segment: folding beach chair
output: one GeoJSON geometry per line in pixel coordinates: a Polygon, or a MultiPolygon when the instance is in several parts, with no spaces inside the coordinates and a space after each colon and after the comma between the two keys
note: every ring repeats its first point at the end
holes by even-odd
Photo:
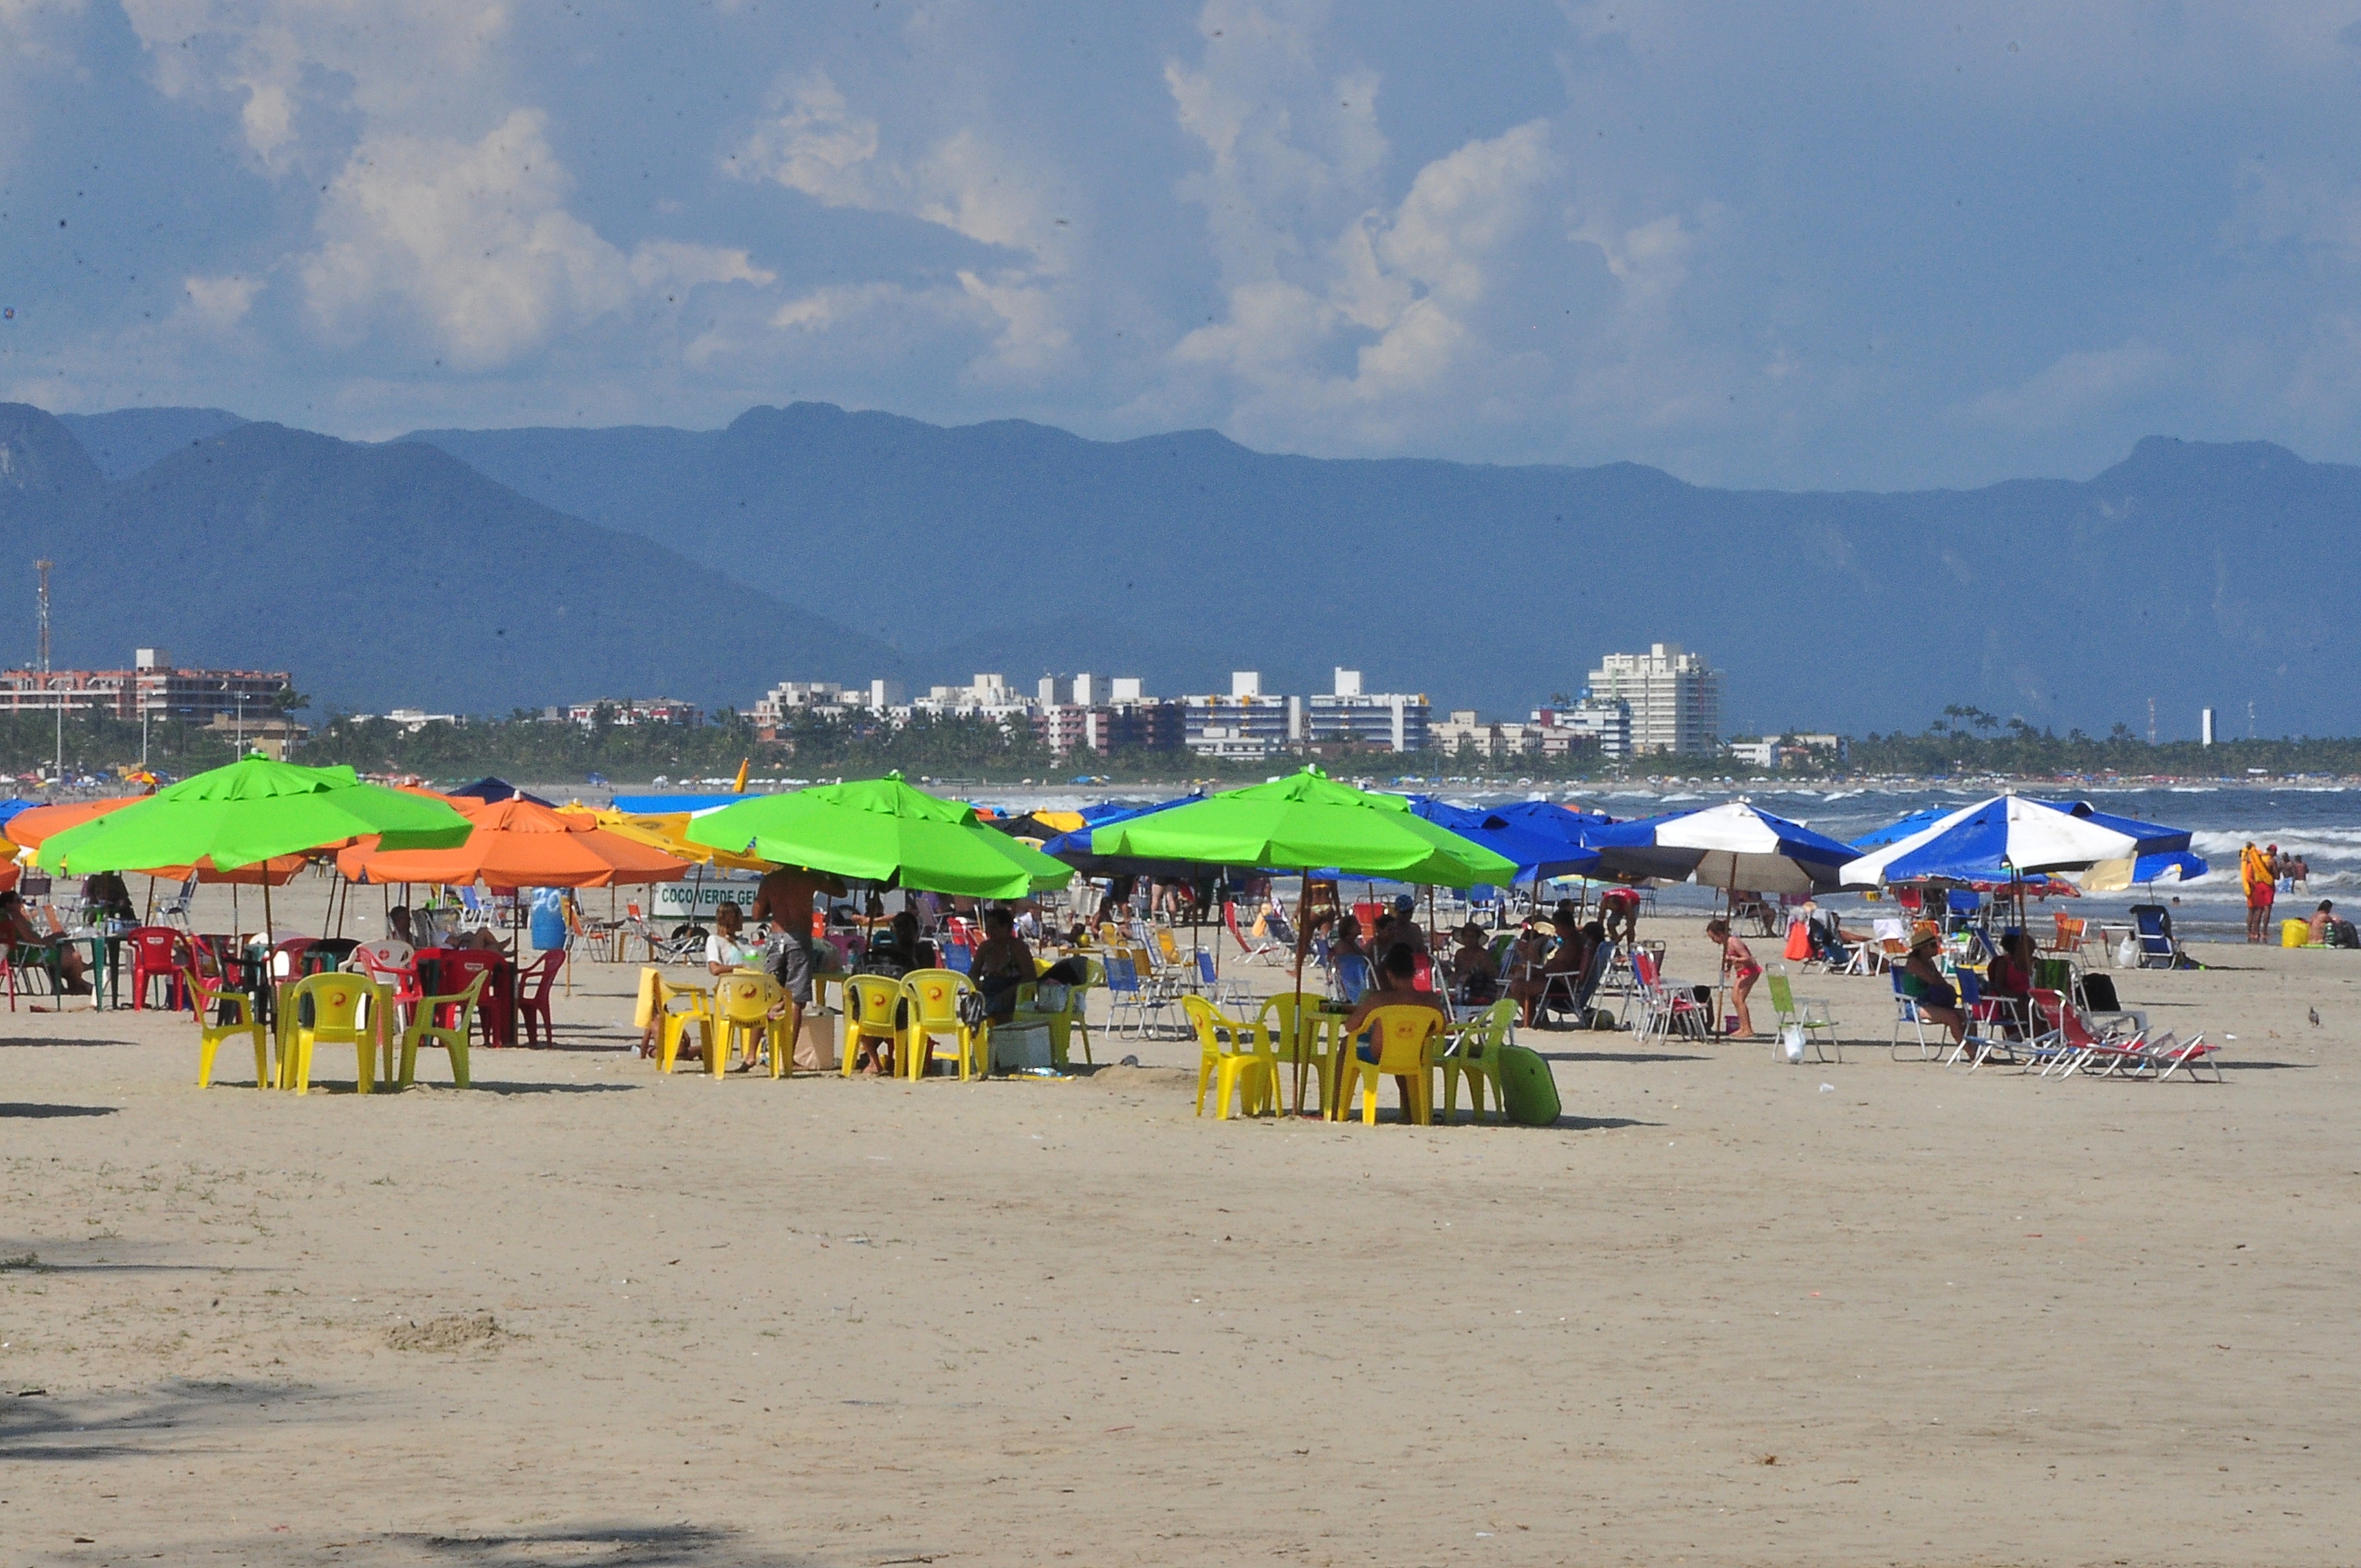
{"type": "Polygon", "coordinates": [[[184,934],[190,930],[190,908],[199,884],[198,877],[193,872],[181,884],[178,893],[163,900],[157,907],[153,923],[160,925],[176,923],[184,934]]]}
{"type": "Polygon", "coordinates": [[[2131,905],[2130,912],[2135,921],[2139,951],[2138,967],[2142,969],[2179,969],[2186,964],[2179,941],[2173,932],[2170,913],[2166,906],[2155,904],[2131,905]]]}
{"type": "Polygon", "coordinates": [[[1276,964],[1286,949],[1282,944],[1268,937],[1250,937],[1240,929],[1235,902],[1225,902],[1224,905],[1224,924],[1242,950],[1242,961],[1264,961],[1276,964]]]}

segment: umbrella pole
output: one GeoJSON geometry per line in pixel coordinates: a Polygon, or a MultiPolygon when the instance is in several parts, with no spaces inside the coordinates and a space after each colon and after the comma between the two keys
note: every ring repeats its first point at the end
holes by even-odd
{"type": "MultiPolygon", "coordinates": [[[[1310,1054],[1302,1047],[1305,1040],[1302,975],[1308,946],[1308,902],[1310,872],[1308,867],[1301,873],[1293,971],[1293,1023],[1295,1038],[1290,1042],[1295,1068],[1295,1105],[1301,1110],[1310,1054]]],[[[1327,1088],[1324,1084],[1321,1113],[1323,1119],[1328,1114],[1327,1088]]],[[[1341,1072],[1331,1076],[1341,1082],[1341,1072]]]]}
{"type": "Polygon", "coordinates": [[[146,914],[141,924],[152,924],[155,903],[156,879],[151,874],[148,879],[148,892],[146,914]]]}

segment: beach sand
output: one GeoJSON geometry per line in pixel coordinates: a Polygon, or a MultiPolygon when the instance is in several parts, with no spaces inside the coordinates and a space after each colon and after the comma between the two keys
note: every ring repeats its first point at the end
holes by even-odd
{"type": "MultiPolygon", "coordinates": [[[[1628,1034],[1527,1034],[1554,1061],[1567,1114],[1554,1130],[1197,1120],[1191,1044],[1098,1038],[1096,1056],[1142,1061],[1072,1080],[921,1083],[659,1076],[624,1045],[636,967],[583,964],[558,1010],[564,1049],[478,1053],[478,1087],[356,1098],[334,1052],[308,1099],[194,1084],[194,1032],[182,1014],[16,1010],[0,1027],[0,1533],[9,1563],[867,1564],[920,1563],[2339,1563],[2361,1560],[2355,1487],[2361,955],[2220,947],[2208,972],[2123,976],[2126,999],[2170,1027],[2232,1034],[2225,1085],[2044,1080],[1889,1060],[1886,981],[1807,977],[1847,1025],[1843,1065],[1780,1065],[1766,1043],[1635,1048],[1628,1034]]],[[[1662,920],[1675,973],[1711,977],[1696,922],[1662,920]]],[[[301,884],[280,905],[283,929],[319,905],[301,884]]]]}

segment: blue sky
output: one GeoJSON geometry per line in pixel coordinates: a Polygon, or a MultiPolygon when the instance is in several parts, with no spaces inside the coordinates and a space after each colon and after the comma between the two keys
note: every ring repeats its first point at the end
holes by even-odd
{"type": "Polygon", "coordinates": [[[431,425],[725,422],[750,403],[815,398],[953,423],[1016,415],[1107,438],[1203,425],[1264,450],[1577,463],[1638,459],[1704,483],[1896,488],[2096,472],[2147,433],[2278,440],[2312,457],[2361,461],[2361,3],[2251,5],[1573,4],[910,4],[904,0],[555,5],[321,0],[0,0],[0,395],[64,411],[193,402],[360,437],[431,425]]]}

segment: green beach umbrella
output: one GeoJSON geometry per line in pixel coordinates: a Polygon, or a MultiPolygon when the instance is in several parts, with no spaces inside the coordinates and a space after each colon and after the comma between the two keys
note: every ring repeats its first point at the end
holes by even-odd
{"type": "Polygon", "coordinates": [[[224,872],[274,857],[336,846],[355,838],[378,834],[385,849],[444,849],[465,843],[471,829],[467,818],[439,800],[360,781],[349,766],[313,768],[253,757],[188,778],[146,799],[50,837],[36,851],[38,865],[60,873],[78,875],[208,862],[224,872]]]}
{"type": "Polygon", "coordinates": [[[757,796],[690,819],[684,835],[690,842],[856,880],[985,899],[1012,899],[1066,885],[1073,869],[980,822],[972,807],[926,795],[893,773],[879,779],[814,787],[786,795],[757,796]]]}
{"type": "Polygon", "coordinates": [[[1334,870],[1345,874],[1458,888],[1514,881],[1515,866],[1508,860],[1411,813],[1404,797],[1367,793],[1330,778],[1314,766],[1273,782],[1213,795],[1202,801],[1105,826],[1092,834],[1093,853],[1296,871],[1334,870]]]}
{"type": "MultiPolygon", "coordinates": [[[[1310,936],[1307,920],[1311,872],[1321,871],[1462,888],[1480,883],[1514,882],[1514,863],[1412,813],[1404,797],[1372,794],[1329,778],[1314,765],[1290,776],[1210,796],[1202,801],[1117,822],[1093,832],[1093,853],[1304,872],[1297,913],[1293,988],[1298,1018],[1303,1016],[1303,970],[1310,936]]],[[[1308,1057],[1293,1049],[1296,1103],[1302,1103],[1308,1057]]],[[[1330,1089],[1341,1097],[1342,1073],[1330,1089]]]]}

